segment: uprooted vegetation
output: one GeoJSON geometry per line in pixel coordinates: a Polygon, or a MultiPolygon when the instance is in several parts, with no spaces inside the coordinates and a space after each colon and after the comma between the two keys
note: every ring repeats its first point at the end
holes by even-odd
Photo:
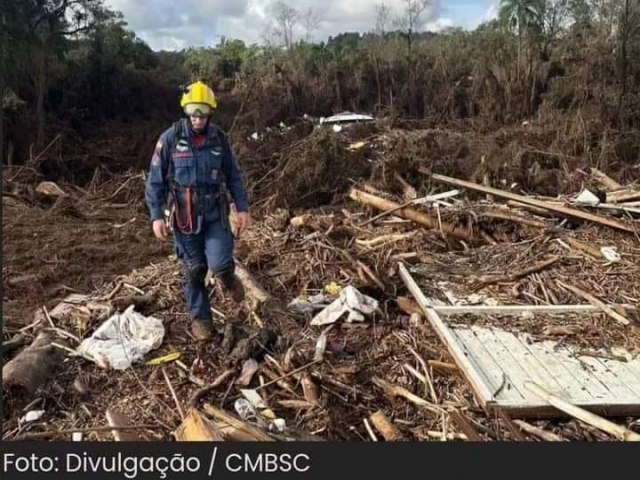
{"type": "MultiPolygon", "coordinates": [[[[239,306],[227,298],[214,280],[211,292],[218,334],[212,343],[199,347],[190,336],[180,282],[180,267],[168,246],[152,242],[141,199],[143,176],[134,172],[81,188],[60,184],[65,194],[54,201],[42,193],[12,195],[4,203],[42,243],[38,262],[24,263],[17,254],[24,229],[10,229],[5,272],[12,288],[6,294],[18,299],[35,285],[66,285],[54,295],[41,295],[44,310],[24,301],[19,319],[10,307],[6,331],[13,334],[39,318],[40,323],[22,330],[25,343],[40,328],[69,333],[54,342],[73,350],[111,314],[134,304],[137,312],[162,319],[166,329],[161,346],[148,354],[146,360],[178,352],[180,357],[162,365],[136,365],[115,375],[83,357],[62,358],[70,352],[51,346],[50,379],[42,385],[22,385],[9,402],[14,412],[5,429],[5,438],[65,438],[54,431],[83,430],[86,439],[107,439],[111,433],[91,429],[104,424],[104,412],[124,414],[130,423],[157,426],[135,430],[140,437],[170,440],[183,419],[173,406],[176,398],[183,409],[194,407],[214,417],[225,436],[235,438],[219,411],[234,415],[242,388],[256,389],[269,407],[288,426],[283,432],[269,431],[273,438],[367,440],[371,436],[363,421],[390,421],[398,438],[414,440],[445,438],[515,439],[546,434],[565,439],[606,439],[608,435],[570,419],[518,426],[506,417],[496,418],[484,413],[462,372],[432,328],[398,274],[399,262],[410,268],[426,296],[445,303],[472,298],[484,305],[568,305],[585,303],[572,287],[614,305],[627,305],[619,313],[629,324],[619,323],[607,313],[500,315],[454,317],[452,325],[496,328],[530,335],[531,341],[555,341],[582,354],[610,360],[640,353],[637,312],[639,243],[637,235],[593,223],[508,203],[469,191],[465,200],[457,196],[442,199],[442,204],[407,206],[432,218],[436,228],[425,228],[405,218],[403,209],[368,222],[382,211],[353,201],[352,190],[360,190],[399,204],[447,191],[447,186],[430,178],[433,172],[493,185],[552,203],[580,192],[581,185],[605,187],[587,169],[559,176],[552,195],[538,186],[538,177],[514,161],[512,170],[500,162],[496,168],[480,159],[490,156],[492,140],[463,130],[424,128],[407,130],[385,121],[343,127],[340,132],[302,124],[273,132],[281,146],[266,159],[270,137],[247,139],[241,148],[255,205],[255,224],[237,244],[237,260],[267,297],[239,306]],[[327,328],[309,325],[317,311],[295,311],[290,302],[323,293],[335,299],[334,283],[343,288],[350,286],[379,302],[379,310],[363,322],[339,323],[327,331],[324,355],[317,357],[318,335],[327,328]],[[46,410],[45,416],[27,430],[16,423],[21,409],[33,398],[29,408],[46,410]],[[597,248],[614,244],[622,260],[608,263],[597,248]],[[444,233],[449,224],[469,232],[467,240],[444,233]],[[77,230],[51,229],[41,219],[50,217],[59,225],[76,225],[77,230]],[[10,282],[26,270],[37,277],[10,282]]],[[[534,140],[547,138],[521,127],[513,131],[512,139],[524,137],[528,148],[546,149],[534,140]]],[[[633,208],[617,219],[608,210],[593,211],[634,230],[633,208]]],[[[270,423],[268,415],[253,426],[270,423]]]]}
{"type": "Polygon", "coordinates": [[[91,98],[76,98],[97,74],[86,66],[123,28],[107,21],[112,37],[90,29],[87,38],[59,43],[72,54],[57,59],[47,48],[39,52],[77,74],[36,84],[16,80],[49,73],[11,55],[8,64],[20,67],[10,81],[17,101],[3,108],[7,164],[3,177],[3,332],[5,412],[3,438],[68,439],[74,431],[87,439],[181,439],[180,427],[189,412],[212,418],[210,434],[226,439],[453,440],[600,440],[631,438],[638,433],[639,278],[640,125],[637,31],[612,36],[600,14],[585,25],[577,23],[560,35],[526,36],[516,43],[514,34],[490,23],[473,32],[416,35],[411,52],[401,34],[339,35],[324,45],[295,44],[286,50],[264,49],[259,56],[252,48],[229,41],[211,50],[156,54],[118,44],[119,57],[101,59],[117,81],[104,83],[91,98]],[[227,129],[248,182],[254,223],[237,244],[236,257],[251,299],[236,306],[213,279],[211,289],[217,333],[211,344],[197,345],[190,334],[179,269],[171,244],[153,240],[142,193],[149,157],[159,133],[173,120],[165,104],[175,104],[175,89],[158,70],[175,79],[205,71],[221,100],[216,119],[227,129]],[[597,413],[611,417],[620,429],[546,409],[547,420],[498,405],[502,395],[527,394],[519,378],[493,378],[494,402],[487,402],[406,281],[405,268],[425,295],[437,307],[471,309],[444,317],[444,324],[461,339],[471,331],[493,345],[496,363],[520,369],[544,383],[547,368],[557,374],[544,386],[569,397],[583,390],[608,406],[597,413]],[[78,347],[108,319],[132,306],[141,314],[162,320],[163,341],[128,369],[113,371],[101,358],[77,354],[78,347]],[[314,325],[315,316],[351,286],[379,306],[361,321],[314,325]],[[505,354],[507,341],[513,352],[538,345],[574,356],[570,366],[553,364],[505,354]],[[318,118],[345,110],[375,112],[376,120],[334,128],[318,118]],[[585,188],[597,198],[588,206],[574,201],[585,188]],[[26,411],[44,411],[39,419],[23,422],[26,411]],[[609,405],[608,388],[627,410],[609,405]],[[151,103],[141,102],[140,89],[153,93],[151,103]],[[455,180],[473,182],[475,188],[461,187],[455,180]],[[616,378],[613,363],[628,373],[616,378]],[[486,186],[514,196],[502,198],[486,186]],[[116,429],[133,423],[135,431],[116,429]]]}

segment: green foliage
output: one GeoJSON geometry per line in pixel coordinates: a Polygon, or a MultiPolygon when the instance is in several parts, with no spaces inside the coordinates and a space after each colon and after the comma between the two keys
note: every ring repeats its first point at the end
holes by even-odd
{"type": "Polygon", "coordinates": [[[247,101],[244,111],[258,127],[262,122],[277,122],[305,114],[326,115],[345,109],[382,112],[419,118],[430,114],[442,118],[486,115],[499,123],[530,117],[539,110],[544,98],[553,98],[553,88],[559,91],[557,105],[567,105],[567,99],[596,98],[604,104],[602,111],[631,110],[640,86],[640,6],[632,0],[502,0],[499,18],[483,23],[471,32],[453,28],[437,33],[379,29],[374,33],[345,32],[318,43],[294,40],[296,15],[282,19],[281,29],[291,29],[287,46],[249,45],[238,39],[222,38],[215,47],[190,48],[179,52],[154,52],[130,30],[121,15],[106,8],[101,0],[86,0],[78,10],[62,9],[68,3],[51,0],[32,2],[22,0],[7,3],[1,17],[0,88],[5,99],[2,123],[6,133],[27,130],[32,137],[25,142],[35,142],[41,135],[23,126],[37,124],[41,128],[52,122],[65,122],[77,130],[95,129],[108,119],[128,120],[173,117],[178,113],[179,85],[197,79],[208,81],[229,100],[231,91],[247,101]],[[590,81],[574,81],[572,75],[582,75],[590,81]]]}

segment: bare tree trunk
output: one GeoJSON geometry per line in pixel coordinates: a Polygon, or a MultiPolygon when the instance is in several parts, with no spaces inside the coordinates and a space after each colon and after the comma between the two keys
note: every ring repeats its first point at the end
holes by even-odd
{"type": "Polygon", "coordinates": [[[621,45],[619,61],[620,66],[619,73],[619,78],[620,88],[617,105],[617,112],[616,116],[618,124],[621,122],[622,108],[624,98],[626,94],[627,86],[627,47],[629,27],[629,0],[625,0],[623,16],[620,23],[621,33],[620,31],[621,39],[621,45]]]}
{"type": "Polygon", "coordinates": [[[343,107],[342,94],[340,81],[339,74],[338,70],[336,68],[335,77],[335,82],[336,98],[337,102],[336,104],[338,109],[342,111],[343,107]]]}
{"type": "Polygon", "coordinates": [[[37,134],[36,141],[36,146],[41,146],[44,142],[44,133],[45,119],[44,102],[47,86],[47,77],[46,66],[47,68],[46,53],[41,49],[39,60],[38,72],[36,79],[36,90],[37,94],[36,105],[37,134]]]}

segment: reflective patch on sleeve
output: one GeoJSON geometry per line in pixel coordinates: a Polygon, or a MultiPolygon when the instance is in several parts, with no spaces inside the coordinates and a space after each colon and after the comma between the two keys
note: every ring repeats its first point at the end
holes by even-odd
{"type": "Polygon", "coordinates": [[[160,156],[156,153],[154,153],[151,163],[152,166],[159,166],[161,165],[161,161],[160,156]]]}

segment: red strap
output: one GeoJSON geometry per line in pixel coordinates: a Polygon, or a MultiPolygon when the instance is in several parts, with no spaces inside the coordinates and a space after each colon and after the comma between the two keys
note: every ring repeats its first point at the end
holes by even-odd
{"type": "Polygon", "coordinates": [[[192,136],[192,142],[193,146],[199,148],[203,146],[206,140],[207,136],[204,134],[196,134],[192,136]]]}

